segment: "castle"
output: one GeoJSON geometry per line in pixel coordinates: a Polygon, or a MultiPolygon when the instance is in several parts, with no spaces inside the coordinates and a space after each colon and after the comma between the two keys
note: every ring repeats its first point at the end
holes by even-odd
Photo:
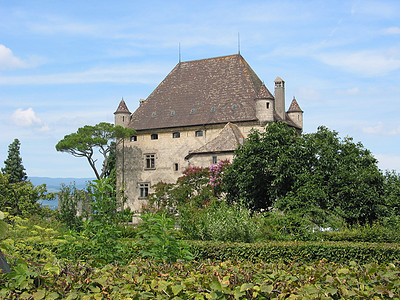
{"type": "Polygon", "coordinates": [[[225,159],[232,160],[235,148],[244,141],[251,129],[264,130],[268,123],[278,120],[284,122],[300,131],[303,127],[303,112],[294,97],[289,108],[285,111],[285,83],[279,76],[275,81],[275,96],[271,93],[240,54],[183,62],[179,62],[146,100],[140,100],[140,105],[134,113],[130,112],[123,99],[115,112],[115,124],[134,129],[137,134],[121,142],[117,149],[117,187],[123,187],[131,210],[140,211],[153,185],[159,182],[174,183],[187,166],[209,166],[225,159]]]}

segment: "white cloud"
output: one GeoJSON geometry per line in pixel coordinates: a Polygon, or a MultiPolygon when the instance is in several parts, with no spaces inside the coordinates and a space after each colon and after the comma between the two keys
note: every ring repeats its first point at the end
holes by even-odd
{"type": "Polygon", "coordinates": [[[12,114],[11,118],[14,124],[21,127],[29,127],[33,126],[42,125],[42,123],[41,119],[37,117],[35,112],[34,112],[33,108],[29,108],[25,110],[21,109],[23,108],[19,108],[12,114]]]}
{"type": "Polygon", "coordinates": [[[393,33],[393,35],[400,34],[400,27],[388,27],[390,28],[385,28],[383,31],[384,34],[392,35],[393,33]]]}
{"type": "Polygon", "coordinates": [[[391,136],[400,134],[400,126],[394,126],[396,127],[386,125],[382,122],[379,122],[378,124],[374,126],[364,127],[363,126],[362,131],[368,134],[377,135],[391,136]]]}
{"type": "Polygon", "coordinates": [[[356,95],[360,93],[360,91],[358,87],[353,87],[355,88],[345,89],[347,90],[342,90],[338,91],[338,94],[341,95],[356,95]]]}
{"type": "Polygon", "coordinates": [[[386,74],[395,70],[400,69],[400,51],[393,49],[383,50],[372,50],[353,52],[345,52],[329,53],[317,54],[316,58],[320,60],[326,64],[344,69],[346,71],[354,73],[364,77],[372,77],[386,74]]]}
{"type": "Polygon", "coordinates": [[[156,80],[160,80],[160,76],[165,75],[172,66],[165,64],[140,64],[136,65],[112,66],[104,68],[94,68],[80,72],[60,73],[43,75],[7,76],[0,76],[0,85],[31,85],[54,84],[73,84],[90,83],[103,82],[126,83],[133,83],[154,84],[156,80]]]}
{"type": "Polygon", "coordinates": [[[12,69],[19,68],[25,68],[29,65],[27,63],[17,57],[13,55],[12,50],[1,44],[0,45],[0,70],[12,69]]]}
{"type": "Polygon", "coordinates": [[[321,98],[321,96],[319,92],[313,89],[305,88],[301,87],[296,95],[296,98],[304,100],[320,100],[321,98]]]}
{"type": "Polygon", "coordinates": [[[374,154],[375,157],[378,161],[378,167],[382,170],[397,170],[398,173],[400,170],[400,156],[384,154],[374,154]]]}

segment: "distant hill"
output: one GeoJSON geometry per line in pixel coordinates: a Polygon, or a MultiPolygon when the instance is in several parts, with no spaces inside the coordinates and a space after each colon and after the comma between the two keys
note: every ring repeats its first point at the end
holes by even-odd
{"type": "MultiPolygon", "coordinates": [[[[39,177],[28,177],[32,184],[36,186],[46,184],[47,190],[50,193],[55,193],[60,192],[61,184],[70,185],[75,183],[75,185],[78,189],[82,189],[86,187],[88,182],[93,180],[96,178],[61,178],[39,177]]],[[[58,203],[57,199],[55,199],[50,201],[46,200],[40,200],[39,202],[44,205],[48,205],[51,209],[55,209],[58,207],[58,203]]]]}

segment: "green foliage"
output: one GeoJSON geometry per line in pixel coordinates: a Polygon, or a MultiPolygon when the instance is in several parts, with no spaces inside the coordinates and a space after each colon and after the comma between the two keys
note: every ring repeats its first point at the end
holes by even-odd
{"type": "Polygon", "coordinates": [[[220,198],[225,191],[225,186],[222,181],[222,177],[230,162],[226,160],[227,161],[221,161],[209,168],[195,166],[186,168],[175,184],[168,184],[161,182],[154,186],[154,193],[149,195],[149,201],[152,208],[161,209],[168,211],[172,209],[179,209],[180,206],[189,205],[197,208],[201,208],[206,205],[211,201],[220,198]]]}
{"type": "Polygon", "coordinates": [[[53,194],[47,194],[46,185],[35,186],[29,181],[25,181],[17,182],[13,183],[9,181],[9,176],[0,173],[0,206],[3,210],[15,215],[30,216],[34,214],[40,214],[44,215],[49,214],[45,207],[43,209],[37,201],[41,199],[49,199],[53,198],[53,194]]]}
{"type": "Polygon", "coordinates": [[[118,142],[134,134],[133,129],[124,128],[121,126],[115,126],[110,123],[100,122],[102,123],[92,126],[87,125],[77,130],[78,132],[67,135],[57,143],[56,148],[57,151],[66,152],[76,157],[85,157],[88,161],[95,174],[97,179],[103,179],[108,169],[108,164],[109,154],[113,147],[112,142],[118,142]],[[101,172],[98,171],[95,164],[96,160],[93,156],[96,148],[98,148],[99,152],[103,157],[103,164],[101,172]]]}
{"type": "Polygon", "coordinates": [[[22,159],[20,156],[20,142],[18,139],[14,139],[13,143],[9,145],[8,156],[4,163],[5,167],[0,170],[5,174],[9,176],[9,183],[16,183],[27,180],[27,175],[24,167],[22,164],[22,159]]]}
{"type": "Polygon", "coordinates": [[[179,240],[177,232],[175,229],[175,221],[174,219],[163,214],[146,214],[141,216],[142,222],[139,227],[139,231],[138,235],[141,239],[138,244],[142,247],[140,254],[142,257],[160,261],[171,262],[181,259],[188,260],[192,259],[192,255],[187,249],[186,244],[179,240]]]}
{"type": "MultiPolygon", "coordinates": [[[[90,197],[89,212],[87,220],[83,222],[81,232],[72,231],[63,238],[67,241],[60,250],[62,256],[69,259],[73,258],[81,260],[84,259],[92,260],[94,265],[103,265],[115,261],[121,261],[124,250],[119,241],[120,236],[119,225],[127,219],[132,217],[130,211],[123,209],[124,203],[118,200],[114,190],[108,179],[103,179],[99,180],[95,180],[89,185],[90,197]]],[[[64,214],[70,220],[74,220],[71,214],[64,214]]]]}
{"type": "Polygon", "coordinates": [[[80,190],[76,188],[75,184],[67,186],[62,184],[60,190],[57,194],[58,201],[57,218],[63,223],[70,229],[77,231],[81,231],[83,224],[83,218],[87,218],[89,213],[89,203],[91,202],[91,198],[88,190],[80,190]]]}
{"type": "Polygon", "coordinates": [[[168,264],[156,264],[143,260],[134,260],[131,264],[123,267],[109,265],[95,270],[86,264],[48,265],[32,268],[22,264],[19,269],[7,275],[0,275],[0,297],[4,299],[170,299],[327,299],[367,299],[398,298],[400,294],[399,277],[399,267],[394,263],[360,265],[354,262],[343,265],[322,260],[307,264],[299,263],[231,262],[192,262],[168,264]]]}
{"type": "Polygon", "coordinates": [[[319,127],[316,133],[300,135],[283,123],[273,123],[266,127],[266,131],[262,133],[254,131],[249,134],[245,144],[238,147],[232,167],[227,170],[223,181],[227,184],[228,199],[231,203],[236,201],[255,211],[263,209],[268,210],[274,207],[286,212],[293,210],[327,210],[340,217],[350,224],[372,222],[380,217],[384,211],[383,202],[384,178],[377,166],[377,161],[369,151],[365,149],[361,143],[354,143],[351,138],[339,139],[337,132],[331,131],[324,127],[319,127]]]}
{"type": "Polygon", "coordinates": [[[260,219],[252,217],[249,211],[237,205],[229,205],[224,201],[212,201],[202,209],[187,205],[179,207],[179,223],[182,233],[186,238],[196,240],[228,241],[245,242],[253,242],[261,238],[262,233],[260,219]]]}
{"type": "Polygon", "coordinates": [[[350,261],[355,261],[361,264],[372,262],[381,263],[388,263],[400,260],[400,249],[399,244],[369,243],[318,241],[307,242],[297,241],[278,241],[258,243],[241,243],[202,241],[187,241],[189,248],[200,260],[204,259],[217,260],[237,260],[259,262],[257,261],[272,262],[281,261],[289,263],[294,261],[305,262],[305,263],[323,259],[333,262],[340,263],[347,263],[350,261]]]}

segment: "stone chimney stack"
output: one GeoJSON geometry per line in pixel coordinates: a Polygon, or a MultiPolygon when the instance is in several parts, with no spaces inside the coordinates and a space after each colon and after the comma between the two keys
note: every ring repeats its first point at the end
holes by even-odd
{"type": "Polygon", "coordinates": [[[284,88],[285,82],[279,77],[277,77],[275,81],[275,111],[279,117],[283,120],[285,120],[285,86],[284,88]]]}

